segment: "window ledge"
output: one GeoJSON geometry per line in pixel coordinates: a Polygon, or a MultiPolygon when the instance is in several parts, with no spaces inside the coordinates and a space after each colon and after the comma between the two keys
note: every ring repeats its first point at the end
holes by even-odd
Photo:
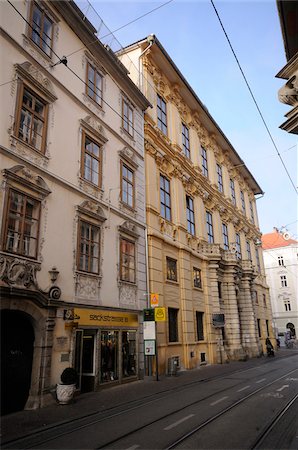
{"type": "Polygon", "coordinates": [[[24,141],[20,138],[16,136],[13,134],[11,134],[10,137],[11,142],[12,146],[17,148],[20,146],[32,151],[36,154],[42,158],[47,161],[49,161],[49,156],[46,156],[44,152],[37,149],[28,143],[24,141]]]}
{"type": "Polygon", "coordinates": [[[166,283],[171,284],[178,286],[179,286],[179,282],[178,281],[170,280],[166,279],[166,281],[165,279],[166,283]]]}
{"type": "Polygon", "coordinates": [[[133,288],[137,289],[138,287],[137,283],[135,282],[131,282],[123,280],[119,280],[118,283],[118,285],[119,287],[124,285],[127,286],[131,286],[133,288]]]}
{"type": "Polygon", "coordinates": [[[120,131],[124,133],[131,141],[135,142],[134,136],[130,134],[126,129],[121,126],[120,129],[120,131]]]}
{"type": "Polygon", "coordinates": [[[201,287],[192,286],[194,287],[192,288],[196,291],[203,292],[203,288],[201,287]]]}

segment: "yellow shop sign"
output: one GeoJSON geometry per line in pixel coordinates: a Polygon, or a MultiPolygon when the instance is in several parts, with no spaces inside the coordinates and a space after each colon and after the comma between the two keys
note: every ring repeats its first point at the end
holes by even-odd
{"type": "Polygon", "coordinates": [[[84,309],[74,308],[74,321],[78,323],[78,325],[83,326],[96,326],[115,327],[119,326],[132,327],[138,327],[139,323],[138,320],[138,316],[136,313],[132,313],[115,311],[102,310],[88,309],[84,309]]]}

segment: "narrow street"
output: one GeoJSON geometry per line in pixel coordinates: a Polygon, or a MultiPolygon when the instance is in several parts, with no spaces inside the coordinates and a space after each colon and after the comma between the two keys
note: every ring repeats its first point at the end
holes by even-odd
{"type": "Polygon", "coordinates": [[[211,366],[189,372],[180,373],[177,377],[166,377],[159,381],[143,381],[113,388],[109,390],[78,397],[75,404],[67,406],[54,406],[41,410],[40,414],[46,418],[46,409],[53,420],[56,411],[56,420],[41,427],[37,420],[35,429],[25,430],[26,422],[34,423],[38,415],[35,411],[26,411],[3,417],[3,448],[80,449],[114,448],[123,449],[167,449],[172,448],[205,449],[251,449],[255,448],[282,449],[297,449],[297,436],[298,410],[297,406],[298,386],[298,352],[294,350],[281,350],[274,359],[265,357],[241,363],[233,363],[221,366],[211,366]],[[23,422],[23,438],[15,439],[13,431],[14,423],[23,422]]]}

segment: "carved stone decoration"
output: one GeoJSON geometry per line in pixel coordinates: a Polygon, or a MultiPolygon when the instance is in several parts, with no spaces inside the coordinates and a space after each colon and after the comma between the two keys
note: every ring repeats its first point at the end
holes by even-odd
{"type": "Polygon", "coordinates": [[[77,210],[81,213],[86,214],[95,218],[101,222],[105,221],[106,219],[104,212],[101,206],[97,203],[91,200],[86,200],[81,203],[77,208],[77,210]]]}
{"type": "Polygon", "coordinates": [[[101,123],[92,116],[88,115],[83,119],[81,121],[81,125],[90,132],[94,135],[96,136],[96,137],[102,145],[106,143],[108,140],[105,135],[105,131],[104,128],[101,123]]]}
{"type": "Polygon", "coordinates": [[[53,286],[49,289],[49,293],[48,294],[50,299],[57,300],[59,300],[61,296],[61,289],[57,286],[53,286]]]}
{"type": "Polygon", "coordinates": [[[132,222],[128,220],[127,220],[124,222],[118,227],[120,232],[127,234],[135,238],[138,238],[139,236],[138,229],[136,225],[132,222]]]}
{"type": "Polygon", "coordinates": [[[49,188],[43,179],[43,178],[36,174],[26,167],[22,165],[17,165],[8,169],[4,169],[3,173],[4,177],[10,181],[16,182],[31,188],[39,192],[42,198],[43,198],[50,194],[51,192],[49,188]]]}
{"type": "Polygon", "coordinates": [[[91,303],[95,301],[99,302],[100,284],[101,282],[101,277],[91,276],[87,274],[79,273],[75,273],[75,294],[77,298],[83,300],[87,303],[91,303]]]}
{"type": "Polygon", "coordinates": [[[30,81],[45,95],[50,102],[54,102],[57,98],[53,86],[52,82],[45,76],[43,74],[37,67],[27,61],[21,64],[15,64],[15,69],[18,75],[30,81]]]}
{"type": "Polygon", "coordinates": [[[133,150],[126,146],[118,152],[120,157],[125,160],[136,169],[138,168],[138,165],[136,161],[136,156],[133,150]]]}
{"type": "Polygon", "coordinates": [[[36,277],[36,272],[41,270],[40,264],[23,259],[19,258],[16,258],[4,255],[0,255],[0,280],[9,286],[13,286],[23,288],[33,288],[40,291],[36,277]]]}
{"type": "Polygon", "coordinates": [[[136,306],[137,298],[137,286],[124,283],[119,284],[119,301],[120,305],[132,306],[136,306]]]}
{"type": "Polygon", "coordinates": [[[298,99],[298,76],[295,75],[290,79],[288,81],[284,86],[279,89],[278,93],[279,101],[282,103],[287,104],[293,106],[297,105],[298,99]]]}

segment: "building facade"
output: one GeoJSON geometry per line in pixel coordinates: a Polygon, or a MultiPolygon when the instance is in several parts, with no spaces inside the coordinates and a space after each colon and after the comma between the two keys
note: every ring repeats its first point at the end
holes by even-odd
{"type": "Polygon", "coordinates": [[[298,280],[297,276],[298,270],[298,261],[297,256],[298,242],[290,238],[290,235],[286,232],[281,234],[277,229],[274,232],[262,235],[262,243],[266,276],[267,281],[270,289],[270,297],[272,308],[273,320],[276,334],[280,339],[282,345],[288,340],[297,338],[298,322],[298,280]]]}
{"type": "Polygon", "coordinates": [[[1,2],[1,110],[0,143],[1,188],[0,193],[0,227],[1,231],[0,256],[1,353],[2,413],[43,406],[55,400],[51,392],[65,367],[74,366],[79,373],[79,387],[82,392],[92,391],[103,385],[137,379],[144,372],[144,357],[142,337],[142,311],[146,304],[145,189],[143,121],[149,102],[130,79],[125,68],[111,50],[101,44],[92,25],[72,1],[26,1],[1,2]]]}
{"type": "Polygon", "coordinates": [[[159,294],[159,306],[166,307],[167,321],[158,323],[157,332],[159,371],[165,373],[174,358],[181,368],[190,369],[205,363],[216,363],[256,356],[263,351],[266,336],[273,337],[271,312],[268,289],[265,279],[255,196],[262,194],[262,190],[228,140],[190,86],[156,37],[152,35],[118,52],[120,59],[128,67],[141,67],[141,75],[137,76],[137,71],[131,71],[131,76],[154,107],[145,113],[145,133],[146,201],[148,234],[149,292],[159,294]]]}

